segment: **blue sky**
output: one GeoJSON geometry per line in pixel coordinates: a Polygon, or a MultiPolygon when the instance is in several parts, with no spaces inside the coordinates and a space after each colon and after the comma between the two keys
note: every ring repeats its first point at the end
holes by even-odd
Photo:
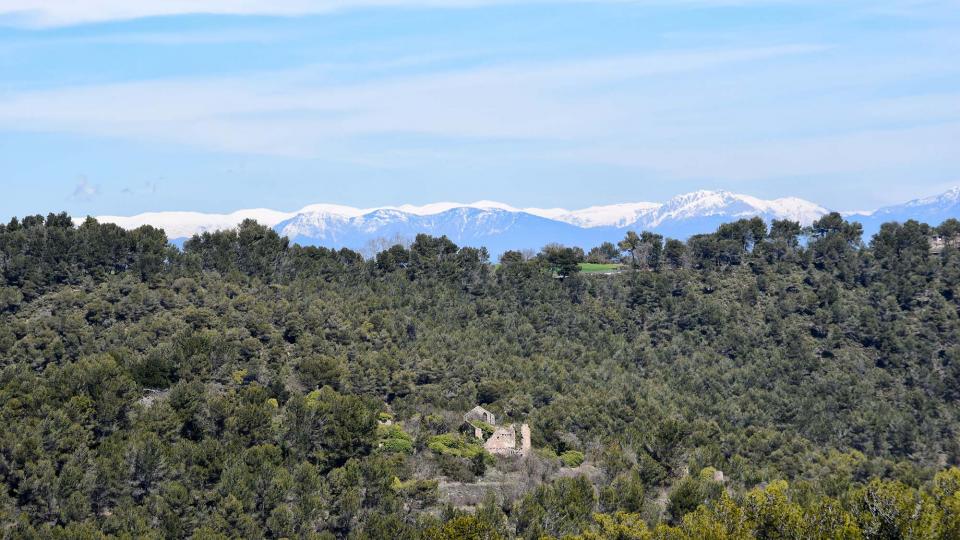
{"type": "Polygon", "coordinates": [[[520,206],[576,207],[625,201],[662,200],[689,190],[721,188],[763,197],[797,195],[839,210],[867,209],[935,193],[960,183],[960,7],[959,1],[681,0],[592,1],[424,0],[1,0],[0,19],[0,217],[63,209],[75,214],[131,214],[153,210],[225,211],[258,206],[289,210],[320,201],[360,206],[493,199],[520,206]]]}

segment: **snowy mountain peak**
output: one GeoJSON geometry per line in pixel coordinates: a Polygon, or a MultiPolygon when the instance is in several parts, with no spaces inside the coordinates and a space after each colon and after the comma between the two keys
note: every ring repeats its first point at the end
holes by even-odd
{"type": "Polygon", "coordinates": [[[803,225],[808,225],[823,215],[829,212],[826,208],[806,200],[794,197],[781,198],[770,200],[762,200],[743,195],[737,195],[740,199],[765,214],[775,216],[779,219],[787,219],[799,222],[803,225]]]}
{"type": "MultiPolygon", "coordinates": [[[[223,214],[207,214],[196,212],[157,212],[128,216],[99,216],[101,222],[112,222],[129,229],[148,224],[163,228],[171,239],[182,239],[202,232],[233,228],[246,219],[253,219],[300,243],[338,247],[363,248],[373,240],[410,238],[421,232],[437,235],[445,234],[458,243],[487,246],[494,254],[499,249],[538,248],[551,241],[588,247],[616,239],[626,229],[655,231],[665,236],[679,238],[715,230],[720,223],[757,216],[765,220],[786,219],[808,225],[829,211],[824,207],[800,198],[788,197],[768,200],[724,190],[701,190],[675,196],[665,203],[641,202],[593,206],[576,210],[560,208],[519,208],[495,201],[484,200],[466,204],[454,202],[361,208],[332,204],[309,205],[296,212],[283,212],[267,209],[252,209],[223,214]]],[[[960,217],[960,186],[936,196],[924,198],[870,212],[847,213],[848,218],[861,222],[866,238],[874,233],[882,222],[914,219],[937,225],[947,218],[960,217]]]]}
{"type": "Polygon", "coordinates": [[[663,206],[659,203],[645,202],[627,203],[599,206],[594,206],[574,211],[566,211],[550,216],[554,219],[582,227],[603,227],[607,226],[618,227],[623,227],[636,222],[643,217],[651,214],[663,206]]]}
{"type": "Polygon", "coordinates": [[[674,212],[682,209],[687,212],[694,212],[724,207],[728,205],[735,200],[735,195],[727,191],[722,191],[699,190],[694,192],[678,195],[670,199],[664,204],[663,209],[666,212],[674,212]]]}
{"type": "Polygon", "coordinates": [[[126,229],[132,229],[145,225],[150,225],[164,229],[169,238],[180,238],[189,237],[195,234],[233,228],[248,218],[265,225],[272,226],[284,220],[292,217],[297,214],[261,208],[240,210],[227,214],[211,214],[187,211],[150,212],[131,216],[97,216],[98,221],[108,223],[114,223],[126,229]]]}
{"type": "MultiPolygon", "coordinates": [[[[397,210],[406,213],[421,216],[434,215],[460,208],[470,208],[483,210],[498,209],[510,211],[514,212],[519,210],[509,205],[494,201],[487,201],[485,200],[467,204],[454,202],[445,202],[433,203],[420,206],[408,205],[381,207],[385,209],[397,210]]],[[[372,211],[378,209],[369,209],[372,211]]]]}
{"type": "Polygon", "coordinates": [[[759,216],[769,219],[790,219],[806,225],[828,212],[825,208],[803,199],[792,197],[768,200],[722,190],[702,190],[680,195],[668,200],[647,226],[656,227],[668,221],[716,216],[728,216],[732,218],[759,216]]]}
{"type": "MultiPolygon", "coordinates": [[[[472,228],[479,234],[487,234],[493,231],[506,234],[520,216],[539,219],[537,227],[547,222],[562,224],[577,229],[595,230],[632,228],[638,230],[649,229],[679,236],[708,231],[715,221],[758,215],[767,219],[792,219],[808,224],[828,211],[814,203],[796,198],[766,200],[722,190],[702,190],[675,196],[665,203],[639,202],[593,206],[576,210],[561,208],[518,208],[498,201],[484,200],[471,203],[441,202],[422,205],[406,205],[359,208],[335,204],[311,204],[293,213],[264,209],[242,210],[227,214],[206,214],[195,212],[157,212],[128,217],[118,216],[99,216],[100,221],[116,223],[126,228],[149,224],[164,228],[170,238],[185,238],[197,233],[235,227],[245,219],[252,218],[291,238],[326,241],[359,231],[370,236],[386,230],[414,233],[414,227],[438,226],[443,223],[462,232],[472,228]]],[[[954,195],[960,198],[960,189],[954,195]]]]}
{"type": "Polygon", "coordinates": [[[960,187],[954,187],[938,195],[923,198],[915,199],[902,204],[883,207],[870,214],[874,217],[901,221],[907,219],[915,219],[930,222],[940,215],[956,217],[952,214],[960,214],[960,187]]]}
{"type": "Polygon", "coordinates": [[[864,238],[868,238],[879,230],[883,223],[892,221],[903,222],[912,219],[932,225],[937,225],[950,218],[960,218],[960,187],[955,187],[936,196],[915,199],[902,204],[884,207],[861,217],[857,216],[853,217],[863,225],[864,238]]]}
{"type": "Polygon", "coordinates": [[[912,200],[904,204],[903,206],[913,207],[922,206],[950,206],[960,202],[960,186],[956,186],[940,194],[928,197],[912,200]]]}
{"type": "Polygon", "coordinates": [[[328,204],[317,204],[309,205],[301,209],[297,212],[292,213],[291,216],[299,214],[309,214],[317,216],[330,216],[355,217],[365,214],[364,210],[344,205],[328,204]]]}
{"type": "MultiPolygon", "coordinates": [[[[764,199],[724,190],[700,190],[675,196],[664,203],[640,202],[593,206],[576,210],[561,208],[518,208],[498,201],[483,200],[465,204],[454,202],[362,208],[333,204],[312,204],[292,213],[265,209],[251,209],[222,214],[207,214],[196,212],[157,212],[128,216],[99,216],[99,220],[130,228],[148,224],[163,228],[170,239],[183,239],[202,232],[234,228],[245,219],[253,219],[302,244],[362,249],[387,242],[409,240],[419,234],[446,235],[460,245],[487,246],[494,255],[506,249],[537,249],[548,243],[556,242],[588,248],[606,241],[616,241],[626,230],[653,231],[668,237],[684,239],[692,235],[714,231],[720,223],[757,216],[765,220],[786,219],[808,225],[829,211],[825,207],[794,197],[764,199]]],[[[878,230],[882,222],[914,219],[935,225],[948,218],[960,218],[960,186],[936,196],[924,198],[870,212],[848,213],[848,219],[860,221],[866,238],[878,230]]]]}

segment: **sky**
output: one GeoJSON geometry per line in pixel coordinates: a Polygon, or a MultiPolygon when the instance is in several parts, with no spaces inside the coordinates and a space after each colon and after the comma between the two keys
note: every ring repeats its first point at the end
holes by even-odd
{"type": "Polygon", "coordinates": [[[537,0],[0,0],[0,217],[65,210],[74,215],[124,215],[163,210],[222,212],[258,206],[290,211],[315,202],[362,207],[492,199],[518,206],[582,208],[589,205],[661,200],[696,189],[724,189],[766,198],[797,195],[836,210],[866,210],[944,191],[960,181],[960,0],[537,0]]]}

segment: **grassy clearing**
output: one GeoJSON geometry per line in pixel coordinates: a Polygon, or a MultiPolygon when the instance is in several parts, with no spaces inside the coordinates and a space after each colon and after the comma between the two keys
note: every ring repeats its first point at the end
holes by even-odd
{"type": "Polygon", "coordinates": [[[582,273],[591,273],[614,272],[622,269],[622,265],[618,264],[589,263],[588,263],[580,263],[579,265],[582,273]]]}

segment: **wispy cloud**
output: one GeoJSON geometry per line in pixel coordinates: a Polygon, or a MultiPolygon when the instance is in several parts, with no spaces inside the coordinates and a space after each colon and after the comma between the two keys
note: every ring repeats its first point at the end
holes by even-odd
{"type": "Polygon", "coordinates": [[[296,16],[327,13],[346,9],[370,7],[395,7],[414,6],[455,8],[508,2],[510,0],[241,0],[85,0],[81,2],[74,0],[5,0],[0,7],[0,16],[5,16],[11,23],[38,27],[61,26],[150,17],[192,14],[296,16]]]}
{"type": "Polygon", "coordinates": [[[726,179],[752,181],[788,177],[807,177],[831,174],[843,174],[852,179],[858,174],[874,172],[897,168],[907,173],[911,166],[921,163],[949,163],[952,168],[960,167],[960,159],[950,157],[955,153],[956,141],[960,140],[960,122],[948,122],[931,125],[884,129],[869,129],[852,133],[791,137],[780,140],[735,143],[720,145],[650,145],[646,140],[639,143],[609,143],[578,149],[569,149],[552,157],[560,160],[601,162],[636,168],[641,168],[680,178],[714,178],[720,176],[726,179]]]}
{"type": "Polygon", "coordinates": [[[80,176],[70,196],[71,199],[83,201],[88,201],[99,195],[100,191],[99,187],[90,183],[86,176],[80,176]]]}
{"type": "Polygon", "coordinates": [[[64,44],[101,44],[118,45],[133,44],[156,45],[199,45],[245,43],[257,43],[274,42],[290,38],[290,32],[283,33],[250,29],[204,29],[158,32],[113,32],[52,38],[48,37],[42,41],[45,46],[64,44]]]}
{"type": "Polygon", "coordinates": [[[389,166],[398,163],[425,165],[445,155],[458,159],[572,161],[622,166],[672,177],[759,179],[779,176],[858,172],[936,162],[949,170],[960,166],[949,149],[960,136],[960,94],[950,90],[885,94],[878,90],[907,81],[958,74],[960,67],[942,55],[893,58],[878,63],[840,54],[824,45],[794,44],[747,48],[679,50],[563,61],[512,63],[411,75],[400,72],[344,83],[323,66],[236,76],[155,80],[0,95],[0,129],[63,132],[187,145],[216,151],[311,158],[389,166]],[[470,158],[479,145],[488,145],[478,155],[470,158]]]}
{"type": "Polygon", "coordinates": [[[470,138],[562,140],[602,134],[608,136],[634,129],[634,117],[659,106],[655,103],[638,102],[629,95],[617,95],[612,88],[637,80],[714,70],[732,65],[821,52],[821,46],[792,45],[786,46],[706,51],[681,51],[555,63],[514,64],[377,80],[354,84],[338,84],[328,81],[323,68],[260,74],[242,77],[163,80],[72,88],[8,95],[0,103],[0,125],[12,129],[68,132],[180,142],[220,150],[310,157],[340,138],[401,134],[470,138]]]}
{"type": "MultiPolygon", "coordinates": [[[[234,15],[297,16],[321,14],[351,9],[384,7],[465,8],[502,4],[613,2],[653,5],[719,6],[738,7],[767,4],[780,4],[821,2],[828,3],[828,0],[82,0],[5,0],[0,6],[0,22],[31,27],[54,27],[161,16],[169,16],[193,14],[234,15]]],[[[955,0],[895,0],[884,2],[857,0],[849,3],[875,12],[893,15],[915,16],[936,6],[955,4],[955,0]]]]}

